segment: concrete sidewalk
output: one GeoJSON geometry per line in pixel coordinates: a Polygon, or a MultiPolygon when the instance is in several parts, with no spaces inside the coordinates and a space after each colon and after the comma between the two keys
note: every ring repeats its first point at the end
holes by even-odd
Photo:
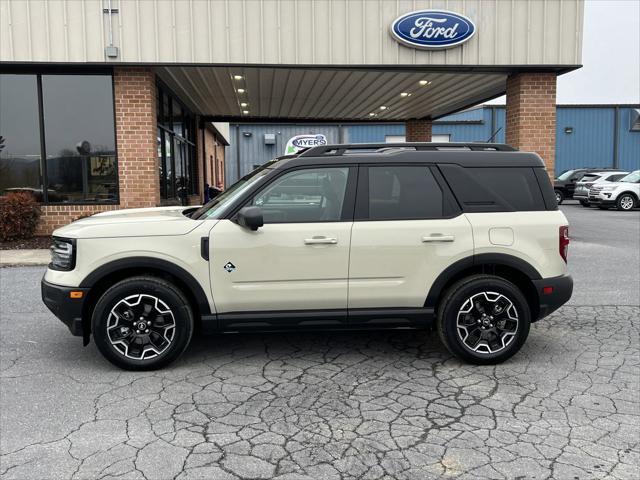
{"type": "Polygon", "coordinates": [[[41,265],[47,265],[50,261],[50,253],[48,249],[20,249],[18,250],[0,250],[0,267],[20,266],[41,265]]]}

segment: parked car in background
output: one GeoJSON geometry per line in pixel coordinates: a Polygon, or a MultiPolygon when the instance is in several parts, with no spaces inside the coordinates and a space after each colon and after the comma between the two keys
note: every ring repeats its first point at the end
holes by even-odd
{"type": "Polygon", "coordinates": [[[579,201],[582,206],[586,207],[590,207],[590,203],[588,199],[589,191],[591,187],[602,182],[604,184],[618,181],[630,173],[628,172],[593,172],[585,174],[581,180],[577,182],[573,197],[574,199],[579,201]]]}
{"type": "Polygon", "coordinates": [[[585,174],[595,172],[613,172],[620,171],[619,169],[599,168],[581,168],[579,169],[574,169],[565,171],[556,178],[554,182],[554,189],[557,202],[559,206],[565,199],[572,199],[573,197],[577,182],[581,180],[585,174]]]}
{"type": "Polygon", "coordinates": [[[608,184],[599,184],[593,185],[589,191],[589,202],[596,205],[602,209],[607,209],[615,205],[618,210],[629,211],[636,207],[640,206],[640,170],[637,170],[625,176],[617,182],[608,184]]]}

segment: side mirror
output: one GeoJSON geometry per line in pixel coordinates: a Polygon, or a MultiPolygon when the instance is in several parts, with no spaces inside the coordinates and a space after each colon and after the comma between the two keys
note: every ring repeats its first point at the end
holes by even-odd
{"type": "Polygon", "coordinates": [[[257,206],[248,206],[242,208],[237,215],[237,220],[238,224],[251,230],[255,231],[264,225],[262,209],[257,206]]]}

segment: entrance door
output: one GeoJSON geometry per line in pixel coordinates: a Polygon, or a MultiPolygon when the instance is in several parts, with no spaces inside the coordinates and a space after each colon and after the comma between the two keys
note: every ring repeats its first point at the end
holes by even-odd
{"type": "Polygon", "coordinates": [[[282,312],[302,311],[316,311],[317,324],[324,322],[322,311],[334,310],[336,315],[332,322],[345,322],[347,302],[348,264],[353,211],[354,169],[347,167],[325,167],[293,170],[283,174],[267,185],[246,204],[261,207],[265,225],[255,232],[240,226],[231,220],[221,220],[212,229],[210,235],[210,265],[214,300],[223,326],[261,320],[265,325],[276,326],[280,323],[314,322],[303,315],[287,315],[282,312]]]}
{"type": "Polygon", "coordinates": [[[360,168],[356,217],[352,231],[352,245],[350,257],[349,310],[350,323],[370,321],[371,315],[358,316],[358,309],[391,308],[422,308],[430,287],[439,274],[455,261],[473,254],[473,241],[471,227],[464,215],[457,215],[447,196],[443,192],[428,165],[380,165],[360,168]]]}

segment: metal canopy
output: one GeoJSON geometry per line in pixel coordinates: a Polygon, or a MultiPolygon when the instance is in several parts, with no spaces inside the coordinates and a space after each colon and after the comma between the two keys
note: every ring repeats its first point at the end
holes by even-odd
{"type": "Polygon", "coordinates": [[[230,121],[399,121],[417,118],[437,118],[495,97],[505,93],[508,71],[474,71],[462,68],[458,71],[394,67],[340,68],[310,68],[266,66],[262,67],[233,66],[157,66],[158,76],[194,111],[209,120],[230,121]]]}

